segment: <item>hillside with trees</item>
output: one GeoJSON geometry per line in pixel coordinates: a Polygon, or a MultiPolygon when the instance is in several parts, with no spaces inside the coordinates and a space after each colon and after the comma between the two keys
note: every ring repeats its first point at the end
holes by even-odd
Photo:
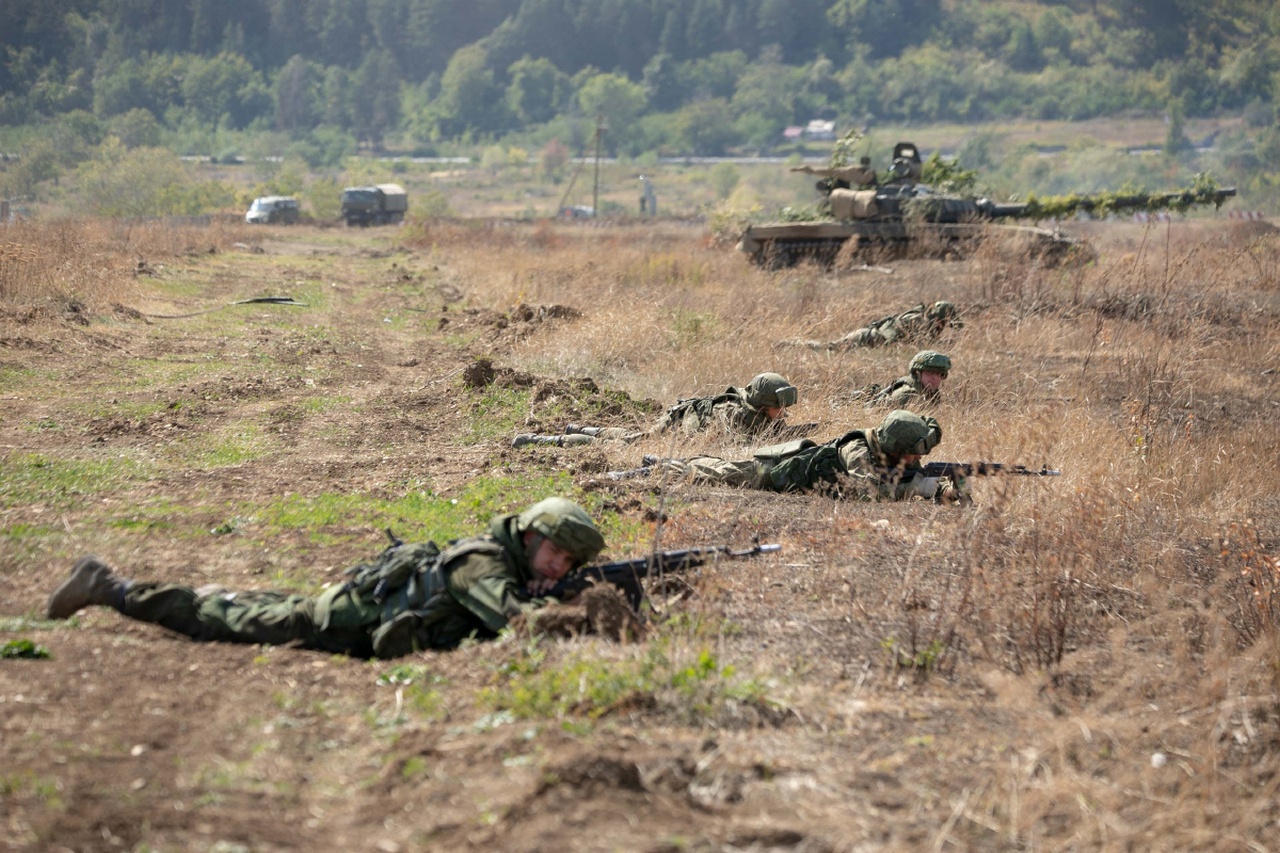
{"type": "Polygon", "coordinates": [[[576,154],[585,150],[602,120],[606,153],[626,157],[773,153],[783,141],[782,130],[821,117],[841,128],[1005,121],[1077,121],[1115,115],[1162,115],[1170,122],[1170,153],[1191,145],[1179,131],[1184,120],[1230,113],[1242,118],[1248,135],[1228,142],[1234,166],[1247,175],[1280,172],[1280,137],[1273,95],[1280,82],[1280,7],[1264,0],[581,0],[47,0],[0,5],[0,149],[25,161],[0,175],[6,195],[19,195],[75,166],[109,139],[125,149],[163,148],[184,156],[289,155],[313,169],[334,169],[358,151],[428,155],[467,152],[496,142],[532,152],[559,145],[576,154]]]}

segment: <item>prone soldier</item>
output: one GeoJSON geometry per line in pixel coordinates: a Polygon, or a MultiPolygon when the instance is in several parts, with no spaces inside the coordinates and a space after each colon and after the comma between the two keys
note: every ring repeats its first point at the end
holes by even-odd
{"type": "Polygon", "coordinates": [[[582,507],[564,498],[552,496],[517,514],[500,515],[491,520],[487,534],[455,541],[441,551],[433,543],[415,544],[394,543],[373,563],[360,566],[351,582],[334,585],[316,597],[275,591],[227,591],[216,588],[195,589],[181,584],[136,581],[116,575],[107,564],[93,556],[81,558],[49,598],[47,612],[50,619],[66,619],[89,605],[109,606],[127,617],[160,625],[196,640],[279,645],[295,643],[302,647],[365,658],[393,658],[421,649],[450,649],[468,637],[493,638],[512,620],[557,602],[545,594],[573,569],[592,560],[606,545],[595,523],[582,507]]]}
{"type": "Polygon", "coordinates": [[[928,307],[922,303],[903,312],[886,316],[832,341],[804,340],[789,340],[777,342],[776,347],[803,347],[816,350],[843,351],[855,348],[880,346],[892,343],[927,343],[939,338],[948,327],[962,328],[964,324],[955,305],[945,301],[939,301],[928,307]]]}
{"type": "Polygon", "coordinates": [[[540,445],[567,447],[587,445],[599,439],[631,443],[647,437],[678,429],[688,436],[717,426],[727,433],[742,436],[760,435],[780,428],[784,421],[787,408],[797,403],[798,391],[787,379],[776,373],[766,372],[758,375],[744,388],[730,386],[723,392],[713,396],[680,400],[668,410],[655,425],[647,430],[631,430],[615,427],[568,425],[564,434],[542,435],[529,433],[517,435],[512,443],[513,447],[540,445]]]}
{"type": "Polygon", "coordinates": [[[702,482],[779,492],[818,491],[840,498],[871,501],[897,501],[915,497],[950,501],[959,499],[967,493],[963,477],[950,481],[925,477],[919,463],[941,440],[942,432],[937,420],[904,410],[894,410],[875,428],[857,429],[822,445],[805,439],[757,449],[749,460],[728,460],[707,455],[675,460],[646,457],[642,468],[612,473],[615,480],[663,471],[702,482]]]}
{"type": "Polygon", "coordinates": [[[904,409],[919,405],[936,403],[940,398],[941,385],[947,378],[951,369],[951,360],[949,356],[933,350],[925,350],[916,354],[908,364],[908,374],[877,390],[873,385],[868,391],[870,397],[867,402],[867,408],[886,406],[893,409],[904,409]]]}

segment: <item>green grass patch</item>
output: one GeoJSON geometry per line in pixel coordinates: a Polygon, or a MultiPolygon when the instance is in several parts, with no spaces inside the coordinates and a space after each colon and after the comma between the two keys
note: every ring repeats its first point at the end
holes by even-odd
{"type": "Polygon", "coordinates": [[[260,427],[253,424],[240,424],[234,433],[214,436],[204,435],[192,437],[167,448],[167,453],[176,457],[176,461],[193,467],[205,469],[237,465],[263,457],[270,451],[269,440],[264,436],[260,427]]]}
{"type": "Polygon", "coordinates": [[[47,389],[50,383],[55,382],[60,378],[54,371],[32,368],[7,368],[0,368],[0,390],[9,391],[23,390],[33,388],[47,389]]]}
{"type": "Polygon", "coordinates": [[[532,391],[528,389],[514,389],[489,384],[471,404],[471,418],[467,429],[463,434],[463,441],[467,443],[478,443],[509,436],[519,431],[517,427],[528,419],[532,406],[532,391]]]}
{"type": "Polygon", "coordinates": [[[0,458],[0,507],[8,508],[42,504],[58,510],[73,507],[85,498],[103,494],[117,489],[130,480],[146,478],[151,472],[151,467],[126,457],[103,461],[61,460],[41,454],[8,454],[0,458]]]}
{"type": "Polygon", "coordinates": [[[48,659],[53,657],[46,647],[37,644],[26,638],[10,640],[0,647],[0,658],[7,659],[48,659]]]}
{"type": "Polygon", "coordinates": [[[555,664],[548,663],[546,650],[537,644],[527,645],[517,657],[497,667],[497,684],[480,690],[479,701],[499,714],[509,714],[513,719],[595,720],[615,712],[629,712],[641,709],[669,715],[689,724],[712,722],[735,713],[744,703],[761,707],[768,705],[766,686],[757,680],[739,677],[734,666],[722,663],[707,647],[678,651],[671,635],[658,634],[631,660],[604,660],[587,648],[555,664]]]}
{"type": "Polygon", "coordinates": [[[0,616],[0,632],[17,633],[35,630],[48,630],[65,627],[69,623],[65,620],[53,620],[41,619],[28,616],[0,616]]]}
{"type": "Polygon", "coordinates": [[[671,319],[670,340],[677,349],[693,346],[699,343],[722,336],[719,319],[710,313],[680,309],[675,312],[671,319]]]}
{"type": "Polygon", "coordinates": [[[50,524],[16,523],[0,527],[0,538],[16,541],[20,541],[38,538],[42,538],[65,532],[64,528],[50,524]]]}
{"type": "MultiPolygon", "coordinates": [[[[337,527],[346,530],[356,527],[379,529],[390,526],[405,540],[427,537],[440,541],[477,534],[492,516],[508,512],[517,512],[538,500],[553,495],[573,496],[574,490],[570,475],[562,473],[516,478],[488,477],[477,480],[456,496],[444,497],[428,491],[415,491],[393,499],[355,493],[326,493],[308,496],[289,494],[266,506],[244,508],[262,527],[260,532],[265,538],[282,531],[310,530],[313,542],[324,528],[337,527]]],[[[577,498],[589,510],[600,503],[599,498],[577,498]]]]}
{"type": "Polygon", "coordinates": [[[34,798],[49,807],[60,810],[65,806],[58,793],[58,782],[55,778],[40,777],[28,772],[21,773],[0,775],[0,797],[7,799],[21,799],[34,798]]]}

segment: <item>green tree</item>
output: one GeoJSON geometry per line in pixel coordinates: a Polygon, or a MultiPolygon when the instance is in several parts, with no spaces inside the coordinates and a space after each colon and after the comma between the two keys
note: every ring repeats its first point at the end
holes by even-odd
{"type": "Polygon", "coordinates": [[[455,52],[442,76],[439,95],[432,104],[431,111],[442,137],[456,137],[468,131],[488,131],[500,126],[496,114],[505,105],[503,101],[504,91],[496,84],[494,71],[488,67],[487,53],[478,45],[470,45],[455,52]]]}
{"type": "Polygon", "coordinates": [[[941,17],[941,0],[838,0],[826,11],[827,20],[843,38],[845,46],[852,51],[859,45],[868,47],[874,58],[897,56],[910,46],[921,44],[928,36],[941,17]]]}
{"type": "Polygon", "coordinates": [[[507,72],[511,82],[505,92],[506,104],[512,115],[521,123],[525,125],[545,123],[554,117],[563,103],[569,84],[569,78],[549,60],[543,57],[535,59],[527,55],[511,65],[507,72]]]}
{"type": "Polygon", "coordinates": [[[319,68],[299,55],[294,54],[277,74],[273,88],[275,108],[275,124],[278,129],[293,132],[307,130],[316,126],[321,116],[320,104],[322,73],[319,68]]]}
{"type": "Polygon", "coordinates": [[[151,112],[145,109],[135,108],[112,119],[109,124],[111,131],[127,148],[157,147],[161,144],[162,128],[151,112]]]}
{"type": "Polygon", "coordinates": [[[675,115],[674,141],[678,146],[681,153],[702,156],[716,156],[724,154],[726,149],[740,140],[733,123],[733,115],[727,100],[723,98],[698,100],[685,106],[675,115]]]}
{"type": "Polygon", "coordinates": [[[351,128],[354,117],[354,92],[349,71],[337,66],[330,66],[325,69],[320,88],[320,110],[323,123],[347,130],[351,128]]]}
{"type": "Polygon", "coordinates": [[[610,149],[626,148],[625,144],[618,144],[627,139],[632,126],[644,110],[647,102],[643,88],[621,74],[607,73],[590,74],[581,85],[577,94],[578,104],[584,116],[603,116],[607,129],[606,140],[611,142],[610,149]]]}
{"type": "Polygon", "coordinates": [[[557,139],[553,138],[544,145],[539,153],[538,161],[540,171],[547,179],[556,184],[560,183],[563,179],[570,157],[569,149],[557,139]]]}
{"type": "Polygon", "coordinates": [[[108,139],[100,148],[96,157],[84,163],[76,170],[75,181],[87,210],[99,216],[132,218],[177,215],[192,215],[228,207],[234,200],[234,191],[219,182],[193,182],[181,160],[170,151],[154,148],[126,149],[118,140],[108,139]]]}
{"type": "Polygon", "coordinates": [[[316,219],[323,221],[337,220],[341,211],[341,196],[342,188],[334,178],[321,178],[311,182],[303,192],[303,196],[316,219]]]}
{"type": "Polygon", "coordinates": [[[388,50],[376,50],[368,53],[354,76],[353,121],[357,139],[368,141],[375,149],[381,148],[384,135],[399,122],[399,112],[401,77],[394,58],[388,50]]]}
{"type": "Polygon", "coordinates": [[[733,96],[739,80],[748,68],[748,59],[746,54],[740,51],[728,51],[715,53],[703,58],[682,63],[678,66],[677,75],[681,89],[692,99],[713,98],[718,97],[729,98],[733,96]]]}
{"type": "Polygon", "coordinates": [[[1177,157],[1190,151],[1195,147],[1185,134],[1184,108],[1181,99],[1175,99],[1170,105],[1167,118],[1168,126],[1163,151],[1168,157],[1177,157]]]}
{"type": "Polygon", "coordinates": [[[768,50],[745,70],[739,79],[731,101],[731,108],[736,118],[750,115],[756,117],[772,128],[772,134],[780,134],[783,128],[796,120],[796,93],[802,90],[802,73],[799,69],[783,65],[777,50],[773,48],[768,50]]]}
{"type": "Polygon", "coordinates": [[[233,127],[241,128],[270,108],[271,100],[268,90],[258,74],[244,57],[235,54],[223,53],[211,58],[189,57],[181,84],[182,96],[187,107],[203,122],[213,127],[225,120],[233,127]]]}
{"type": "Polygon", "coordinates": [[[740,173],[737,167],[731,163],[724,162],[714,165],[709,174],[709,180],[717,200],[723,200],[729,197],[740,181],[740,173]]]}

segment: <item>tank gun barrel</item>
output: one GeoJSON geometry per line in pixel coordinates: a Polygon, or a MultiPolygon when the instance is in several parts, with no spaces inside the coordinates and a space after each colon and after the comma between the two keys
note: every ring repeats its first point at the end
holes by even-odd
{"type": "Polygon", "coordinates": [[[1071,215],[1079,211],[1090,213],[1105,213],[1110,211],[1139,209],[1154,210],[1172,209],[1185,210],[1191,206],[1212,204],[1215,208],[1220,207],[1227,199],[1236,196],[1236,188],[1230,187],[1213,189],[1192,187],[1183,190],[1161,193],[1103,194],[1080,196],[1076,195],[1038,199],[1034,199],[1023,205],[992,205],[993,208],[1003,208],[1008,210],[1002,215],[1029,218],[1058,218],[1071,215]],[[1019,207],[1023,208],[1019,213],[1015,210],[1019,207]]]}

